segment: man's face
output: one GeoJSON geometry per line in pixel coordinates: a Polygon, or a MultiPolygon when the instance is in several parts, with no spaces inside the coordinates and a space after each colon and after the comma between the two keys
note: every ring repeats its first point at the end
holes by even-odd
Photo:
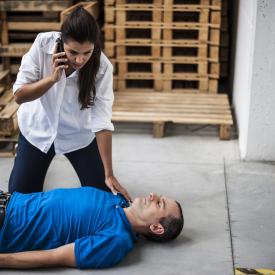
{"type": "Polygon", "coordinates": [[[145,224],[148,225],[155,223],[158,223],[161,218],[166,217],[169,215],[172,215],[176,217],[179,217],[179,210],[178,206],[174,200],[170,198],[163,196],[159,196],[151,192],[148,196],[140,198],[135,198],[131,206],[139,220],[145,224]]]}

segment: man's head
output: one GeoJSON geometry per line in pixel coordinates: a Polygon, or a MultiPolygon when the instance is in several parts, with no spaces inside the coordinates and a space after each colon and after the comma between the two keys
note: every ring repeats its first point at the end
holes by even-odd
{"type": "Polygon", "coordinates": [[[125,212],[135,231],[143,235],[148,239],[153,241],[162,242],[166,242],[171,240],[177,237],[180,233],[182,229],[184,224],[184,220],[181,207],[179,203],[172,199],[164,196],[159,196],[155,194],[151,193],[147,196],[142,198],[135,198],[131,206],[125,212]]]}

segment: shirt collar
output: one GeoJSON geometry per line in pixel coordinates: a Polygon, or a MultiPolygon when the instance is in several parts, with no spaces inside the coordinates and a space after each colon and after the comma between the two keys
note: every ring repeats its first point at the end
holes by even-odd
{"type": "Polygon", "coordinates": [[[115,196],[115,204],[118,205],[118,210],[122,219],[123,222],[126,228],[131,235],[134,241],[135,241],[138,239],[139,235],[134,233],[134,232],[130,223],[126,216],[125,211],[122,209],[130,206],[128,202],[121,193],[119,193],[115,196]]]}
{"type": "Polygon", "coordinates": [[[137,241],[139,237],[139,234],[137,234],[134,232],[130,223],[126,216],[125,212],[122,207],[119,207],[118,210],[122,219],[124,225],[127,230],[130,234],[133,240],[133,241],[137,241]]]}
{"type": "Polygon", "coordinates": [[[56,39],[60,37],[60,32],[52,32],[52,35],[46,40],[44,45],[41,45],[41,47],[42,51],[48,54],[53,54],[54,52],[56,41],[56,39]]]}

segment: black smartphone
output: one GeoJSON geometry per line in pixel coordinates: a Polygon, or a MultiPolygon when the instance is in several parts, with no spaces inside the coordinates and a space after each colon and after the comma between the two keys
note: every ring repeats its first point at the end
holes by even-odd
{"type": "MultiPolygon", "coordinates": [[[[60,38],[59,38],[56,40],[57,44],[57,53],[62,52],[64,52],[64,48],[62,39],[60,38]]],[[[65,62],[59,62],[59,65],[65,65],[65,62]]],[[[62,58],[64,58],[67,56],[62,56],[62,58]]]]}

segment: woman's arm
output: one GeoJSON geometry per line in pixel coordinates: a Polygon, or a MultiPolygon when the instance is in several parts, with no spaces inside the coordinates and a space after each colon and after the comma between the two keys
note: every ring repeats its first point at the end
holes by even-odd
{"type": "Polygon", "coordinates": [[[75,267],[76,265],[75,261],[74,246],[74,242],[57,248],[56,249],[46,250],[32,251],[13,253],[8,253],[0,254],[0,268],[7,268],[24,269],[44,267],[62,266],[75,267]]]}
{"type": "Polygon", "coordinates": [[[105,174],[105,182],[106,184],[115,195],[118,191],[119,192],[129,201],[131,201],[131,198],[126,189],[122,187],[115,177],[114,177],[112,165],[112,132],[107,130],[101,130],[103,131],[96,132],[96,138],[99,151],[104,166],[105,174]]]}
{"type": "Polygon", "coordinates": [[[53,54],[52,63],[53,69],[52,74],[36,82],[23,85],[23,86],[16,90],[14,95],[16,103],[21,104],[27,102],[32,101],[38,98],[39,98],[51,88],[55,83],[59,81],[63,70],[68,68],[68,65],[59,65],[59,62],[66,62],[67,60],[68,59],[64,58],[65,52],[60,52],[62,53],[57,53],[53,54]]]}
{"type": "Polygon", "coordinates": [[[21,104],[25,102],[33,101],[34,100],[40,97],[48,90],[53,86],[55,82],[54,82],[52,77],[48,76],[34,83],[28,84],[26,84],[17,90],[14,95],[16,103],[21,104]]]}

